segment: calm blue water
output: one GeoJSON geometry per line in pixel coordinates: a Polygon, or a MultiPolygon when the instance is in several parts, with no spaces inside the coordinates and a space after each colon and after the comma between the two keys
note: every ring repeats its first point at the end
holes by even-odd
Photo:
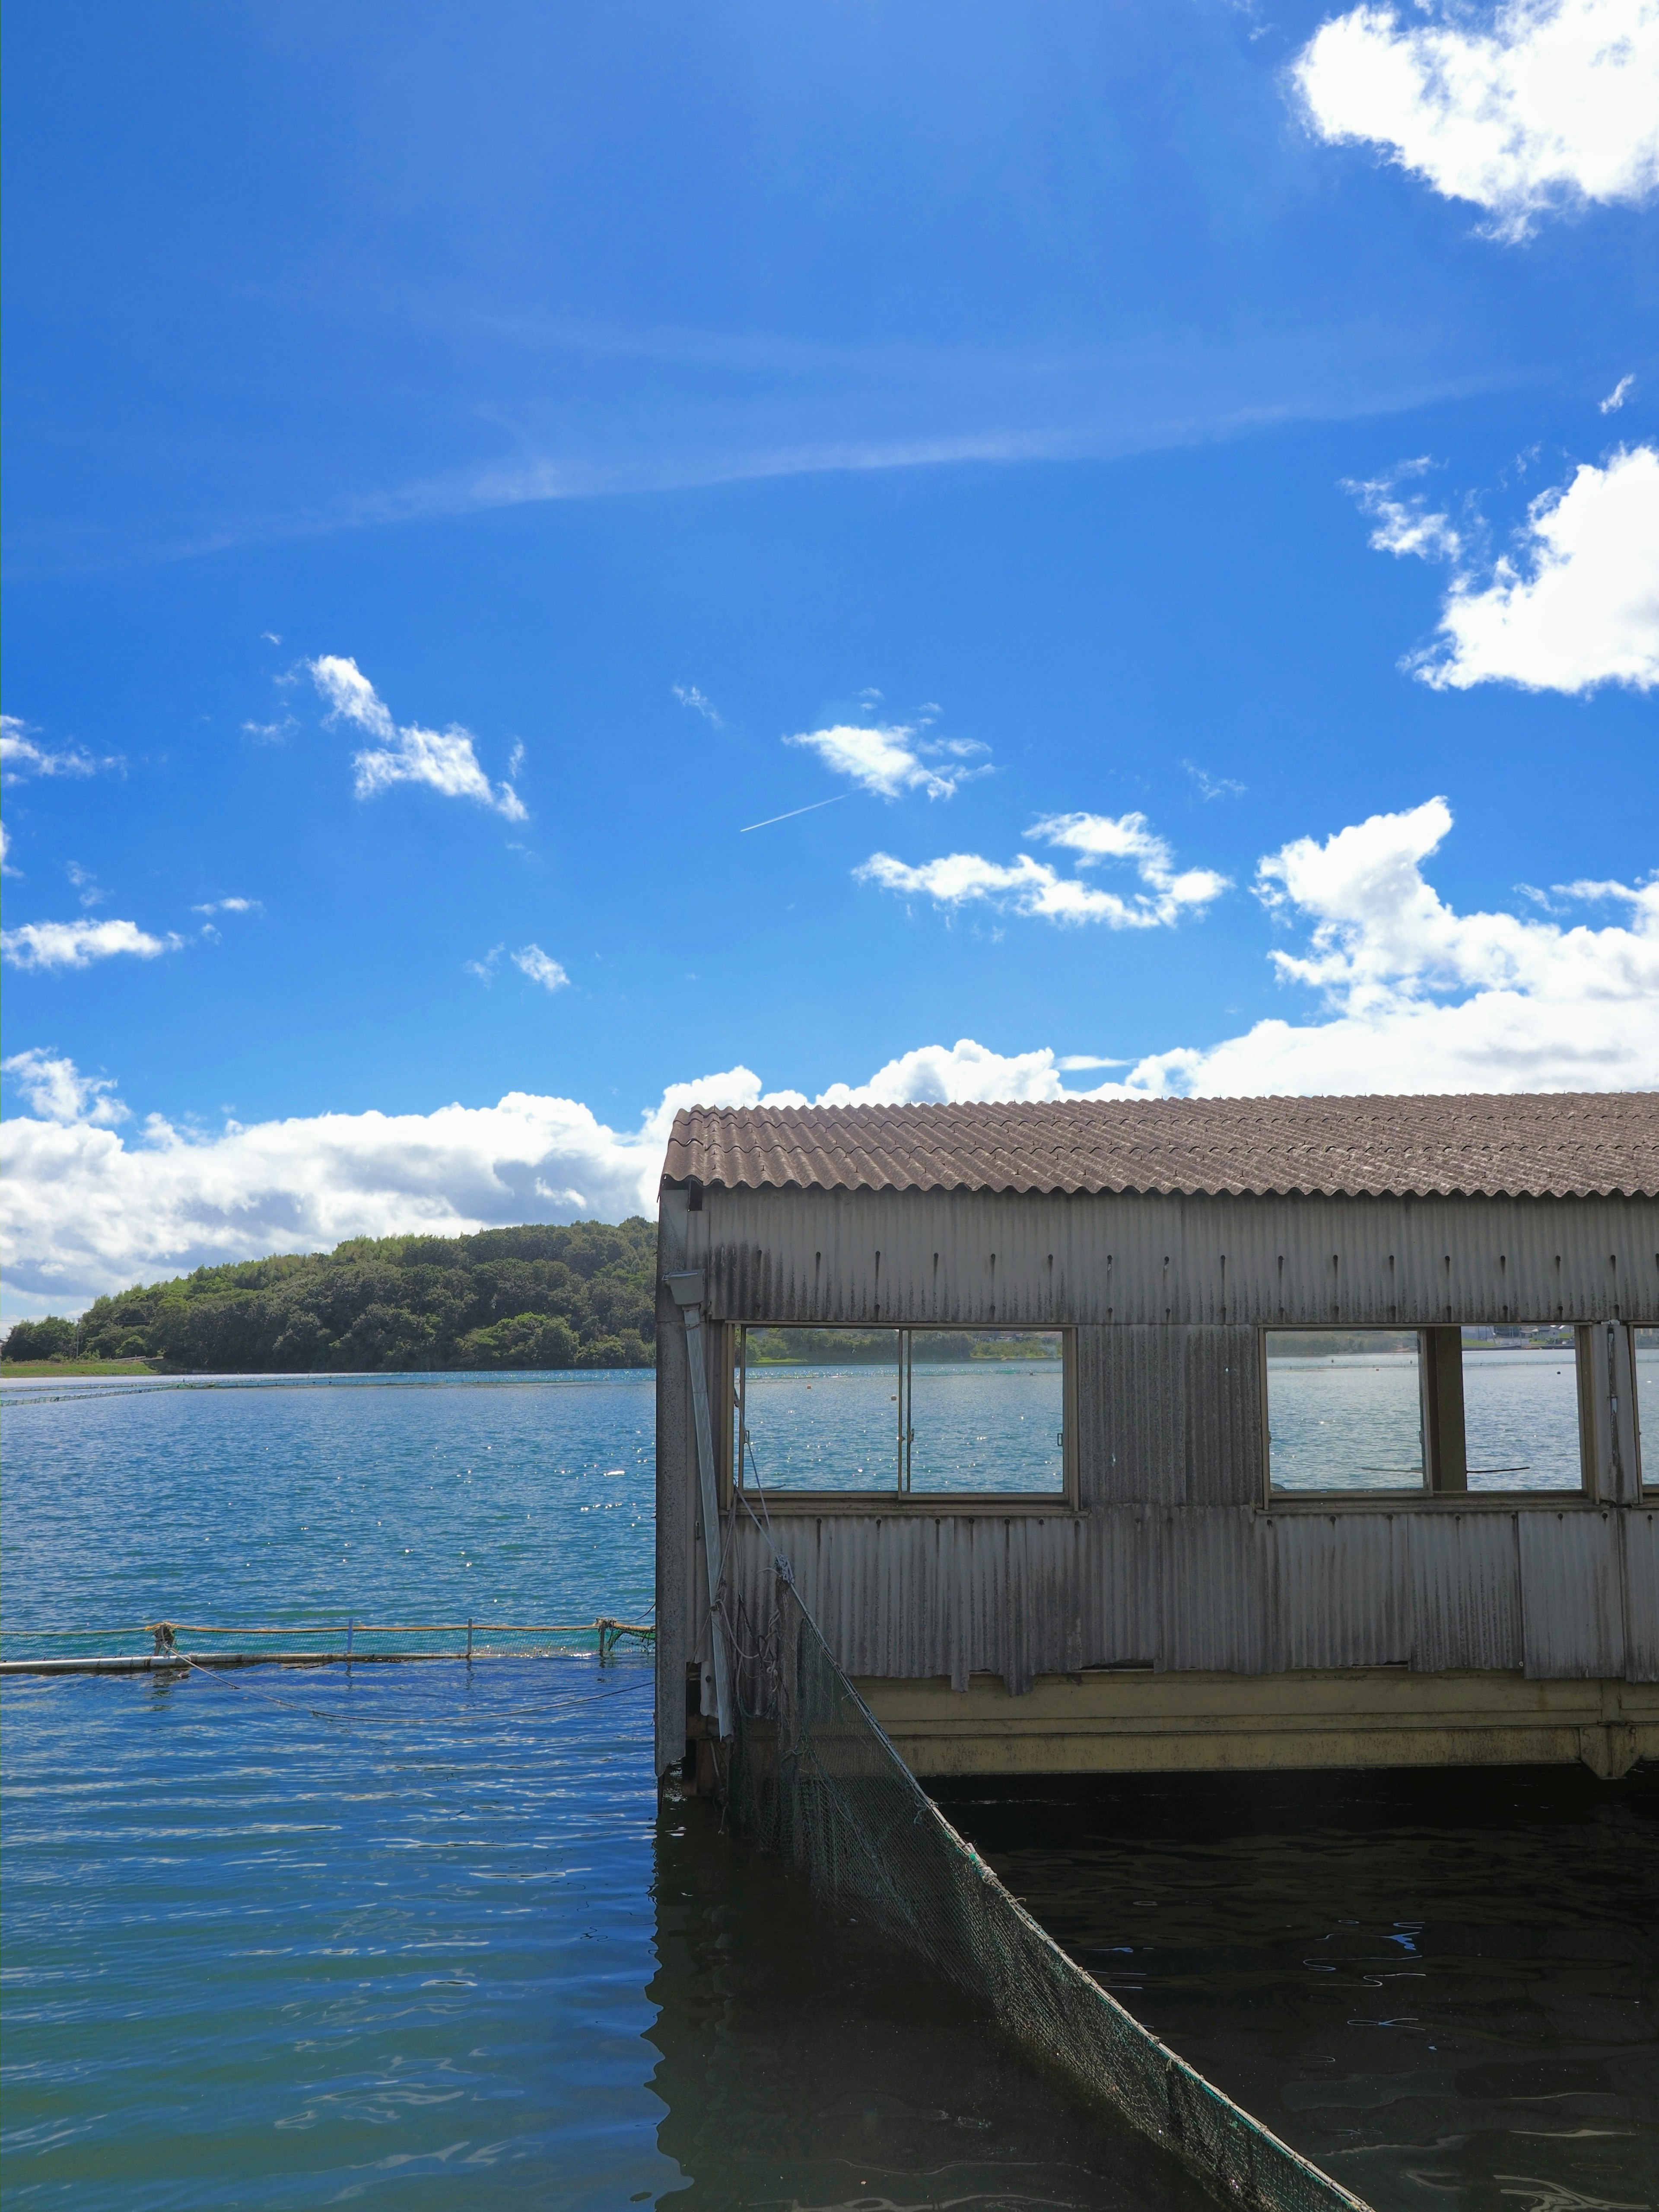
{"type": "MultiPolygon", "coordinates": [[[[5,1682],[0,1692],[3,1775],[3,2191],[17,2206],[283,2208],[356,2201],[434,2212],[482,2206],[1083,2206],[1172,2212],[1200,2201],[1146,2150],[1054,2098],[954,1998],[726,1837],[708,1805],[656,1800],[647,1667],[580,1651],[398,1668],[5,1682]]],[[[1651,1775],[1609,1787],[1577,1771],[1541,1776],[1207,1778],[968,1791],[951,1808],[1061,1939],[1271,2125],[1343,2172],[1390,2212],[1593,2212],[1659,2205],[1659,1785],[1651,1775]]],[[[283,1389],[156,1390],[7,1406],[0,1558],[7,1631],[42,1625],[497,1618],[551,1622],[640,1611],[651,1593],[650,1378],[611,1376],[283,1389]]]]}
{"type": "MultiPolygon", "coordinates": [[[[1419,1370],[1415,1351],[1377,1355],[1341,1354],[1316,1358],[1269,1357],[1267,1368],[1273,1486],[1280,1490],[1414,1489],[1422,1487],[1419,1370]]],[[[1466,1352],[1462,1366],[1469,1488],[1479,1491],[1581,1488],[1577,1371],[1571,1352],[1482,1349],[1466,1352]]],[[[1659,1344],[1644,1340],[1659,1333],[1643,1331],[1637,1355],[1638,1397],[1650,1429],[1659,1430],[1659,1344]]]]}
{"type": "MultiPolygon", "coordinates": [[[[915,1492],[965,1491],[1060,1494],[1064,1489],[1062,1368],[1058,1359],[915,1362],[912,1374],[908,1487],[915,1492]]],[[[897,1376],[893,1366],[750,1366],[745,1378],[744,1413],[750,1474],[767,1488],[844,1490],[896,1487],[899,1458],[897,1376]]]]}

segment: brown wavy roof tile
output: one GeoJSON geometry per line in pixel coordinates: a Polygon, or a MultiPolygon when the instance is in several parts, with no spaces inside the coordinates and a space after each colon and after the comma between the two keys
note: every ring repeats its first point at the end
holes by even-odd
{"type": "Polygon", "coordinates": [[[663,1187],[836,1190],[1402,1196],[1659,1197],[1659,1092],[1414,1096],[728,1109],[696,1106],[677,1114],[668,1144],[663,1187]]]}

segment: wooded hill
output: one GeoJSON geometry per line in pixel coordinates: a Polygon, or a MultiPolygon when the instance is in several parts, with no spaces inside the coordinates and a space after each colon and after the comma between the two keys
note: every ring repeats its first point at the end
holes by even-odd
{"type": "MultiPolygon", "coordinates": [[[[653,1364],[656,1225],[637,1217],[614,1226],[595,1223],[501,1229],[451,1239],[423,1235],[346,1241],[330,1254],[287,1255],[215,1267],[97,1300],[81,1319],[79,1354],[85,1358],[148,1358],[185,1370],[226,1372],[599,1368],[653,1364]]],[[[74,1353],[75,1323],[55,1319],[15,1325],[0,1352],[12,1361],[74,1353]]]]}

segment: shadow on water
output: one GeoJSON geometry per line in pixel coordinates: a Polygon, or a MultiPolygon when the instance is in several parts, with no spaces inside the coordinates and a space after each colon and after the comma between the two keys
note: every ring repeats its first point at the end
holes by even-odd
{"type": "Polygon", "coordinates": [[[647,1993],[661,2010],[646,2035],[662,2055],[651,2085],[666,2106],[657,2141],[688,2177],[676,2208],[756,2207],[1085,2207],[1121,2212],[1198,2212],[1213,2203],[1158,2151],[1052,2091],[967,2002],[916,1962],[855,1922],[830,1912],[772,1861],[725,1832],[706,1802],[665,1804],[655,1841],[658,1971],[647,1993]]]}
{"type": "Polygon", "coordinates": [[[1385,2212],[1603,2212],[1659,2204],[1659,1768],[1605,1784],[1580,1770],[1068,1778],[937,1784],[938,1801],[1045,1927],[1147,2025],[1272,2129],[1385,2212]]]}

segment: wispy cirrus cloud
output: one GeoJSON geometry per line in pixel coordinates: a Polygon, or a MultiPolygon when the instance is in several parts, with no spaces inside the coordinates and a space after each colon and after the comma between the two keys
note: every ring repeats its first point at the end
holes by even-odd
{"type": "MultiPolygon", "coordinates": [[[[836,725],[785,737],[784,743],[816,752],[823,764],[872,795],[891,800],[909,791],[919,791],[931,799],[951,797],[963,783],[991,772],[988,746],[975,740],[938,739],[921,735],[913,725],[836,725]]],[[[878,693],[870,695],[872,704],[880,697],[878,693]]]]}
{"type": "Polygon", "coordinates": [[[1507,0],[1488,16],[1448,0],[1425,0],[1411,17],[1386,6],[1364,5],[1323,24],[1292,65],[1291,78],[1310,128],[1323,140],[1375,144],[1442,195],[1486,209],[1489,234],[1511,243],[1528,237],[1547,212],[1588,204],[1641,205],[1659,189],[1659,0],[1507,0]]]}
{"type": "MultiPolygon", "coordinates": [[[[457,724],[441,732],[416,724],[398,726],[374,686],[349,656],[322,655],[303,664],[329,707],[328,720],[348,722],[364,732],[374,742],[354,756],[356,797],[368,799],[402,783],[422,785],[446,797],[466,799],[489,807],[511,821],[526,821],[528,815],[510,780],[493,785],[478,761],[472,734],[457,724]]],[[[511,773],[516,774],[523,749],[515,748],[511,773]]]]}
{"type": "Polygon", "coordinates": [[[568,975],[561,963],[546,954],[538,945],[532,941],[512,955],[514,963],[527,979],[551,993],[567,987],[569,981],[568,975]]]}
{"type": "Polygon", "coordinates": [[[130,920],[31,922],[0,933],[0,955],[20,969],[48,971],[83,969],[103,959],[123,956],[150,959],[179,948],[185,940],[174,933],[158,937],[144,931],[130,920]]]}
{"type": "Polygon", "coordinates": [[[1126,896],[1022,853],[1006,864],[963,852],[913,866],[879,852],[854,871],[857,878],[905,896],[926,897],[948,910],[980,903],[1000,911],[1066,924],[1100,923],[1115,930],[1173,926],[1185,916],[1200,914],[1230,886],[1228,878],[1209,869],[1177,869],[1171,848],[1138,811],[1116,817],[1076,811],[1042,817],[1027,832],[1029,838],[1071,853],[1083,869],[1114,861],[1132,866],[1144,888],[1126,896]]]}
{"type": "Polygon", "coordinates": [[[505,943],[498,944],[479,958],[464,963],[465,969],[487,984],[492,983],[504,957],[510,957],[513,965],[529,980],[552,993],[568,986],[570,979],[563,966],[532,941],[509,955],[505,943]]]}
{"type": "Polygon", "coordinates": [[[672,694],[683,705],[699,714],[717,729],[724,726],[723,719],[713,704],[696,685],[684,685],[676,684],[672,686],[672,694]]]}
{"type": "Polygon", "coordinates": [[[120,755],[96,757],[77,745],[55,750],[37,744],[34,727],[16,716],[0,714],[0,770],[9,781],[21,781],[30,776],[88,778],[104,769],[124,768],[125,763],[120,755]]]}
{"type": "Polygon", "coordinates": [[[1535,498],[1508,552],[1484,561],[1478,532],[1455,521],[1406,484],[1427,465],[1408,462],[1390,478],[1351,486],[1376,524],[1370,542],[1377,550],[1448,562],[1454,571],[1435,642],[1407,661],[1419,679],[1437,689],[1467,689],[1484,682],[1507,682],[1523,689],[1581,694],[1610,683],[1645,692],[1659,683],[1659,448],[1618,448],[1603,467],[1581,464],[1570,483],[1535,498]]]}

